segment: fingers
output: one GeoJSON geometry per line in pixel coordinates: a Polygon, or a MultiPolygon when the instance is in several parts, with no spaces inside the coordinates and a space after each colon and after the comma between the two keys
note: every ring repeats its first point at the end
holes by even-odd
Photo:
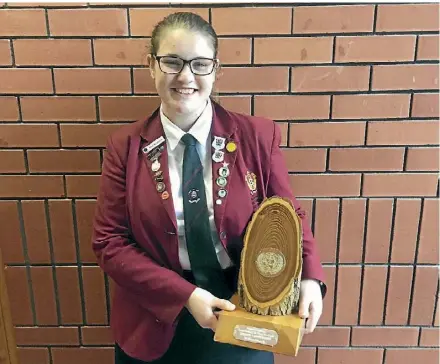
{"type": "Polygon", "coordinates": [[[217,298],[213,303],[213,307],[216,307],[222,310],[232,311],[235,310],[235,305],[229,301],[228,300],[220,299],[217,298]]]}
{"type": "Polygon", "coordinates": [[[299,309],[299,313],[298,313],[301,318],[305,319],[309,317],[309,311],[310,301],[303,298],[305,297],[303,296],[301,297],[300,298],[299,309]]]}
{"type": "Polygon", "coordinates": [[[312,303],[309,312],[309,316],[306,322],[306,326],[305,331],[306,334],[311,333],[313,332],[316,327],[319,317],[313,304],[312,303]]]}

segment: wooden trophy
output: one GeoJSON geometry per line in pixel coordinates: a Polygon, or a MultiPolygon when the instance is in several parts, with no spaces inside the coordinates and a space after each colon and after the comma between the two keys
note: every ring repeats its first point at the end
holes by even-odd
{"type": "Polygon", "coordinates": [[[298,315],[302,262],[302,234],[301,221],[290,201],[279,197],[271,197],[264,201],[254,214],[246,230],[238,280],[238,292],[230,299],[236,306],[235,311],[220,311],[214,340],[215,341],[288,355],[296,356],[302,339],[304,322],[298,315]]]}

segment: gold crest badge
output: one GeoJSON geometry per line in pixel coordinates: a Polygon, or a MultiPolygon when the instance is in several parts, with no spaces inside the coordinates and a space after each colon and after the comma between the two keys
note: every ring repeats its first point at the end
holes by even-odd
{"type": "Polygon", "coordinates": [[[249,171],[246,172],[245,178],[248,186],[250,190],[252,195],[256,193],[257,187],[257,182],[256,175],[253,173],[249,171]]]}

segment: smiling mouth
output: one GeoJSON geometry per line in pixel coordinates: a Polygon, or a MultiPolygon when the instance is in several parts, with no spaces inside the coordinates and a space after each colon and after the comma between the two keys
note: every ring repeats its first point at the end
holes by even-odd
{"type": "Polygon", "coordinates": [[[192,88],[172,88],[172,90],[179,94],[184,95],[190,95],[194,94],[197,90],[192,88]]]}

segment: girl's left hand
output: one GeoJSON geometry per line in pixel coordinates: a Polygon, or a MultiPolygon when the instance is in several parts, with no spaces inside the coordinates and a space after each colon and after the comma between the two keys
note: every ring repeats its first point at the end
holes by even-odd
{"type": "Polygon", "coordinates": [[[306,325],[304,333],[307,334],[313,332],[322,313],[323,306],[323,302],[319,283],[315,280],[311,279],[305,279],[301,281],[300,290],[299,315],[301,318],[306,319],[306,325]]]}

